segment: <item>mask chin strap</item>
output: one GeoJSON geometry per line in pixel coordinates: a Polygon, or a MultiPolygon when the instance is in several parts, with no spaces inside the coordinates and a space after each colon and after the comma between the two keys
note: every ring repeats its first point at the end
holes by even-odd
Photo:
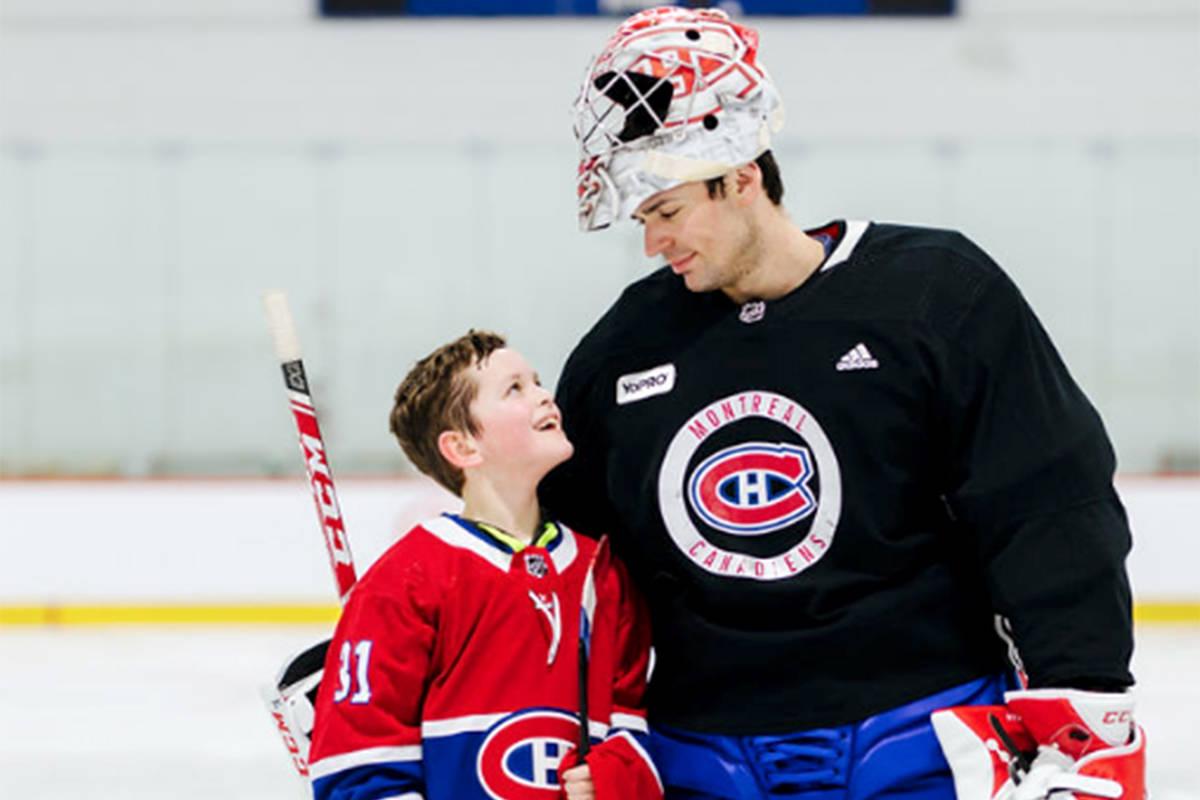
{"type": "Polygon", "coordinates": [[[641,167],[643,171],[662,178],[679,183],[711,179],[724,175],[737,166],[720,162],[674,155],[658,150],[650,150],[645,153],[641,167]]]}
{"type": "MultiPolygon", "coordinates": [[[[664,148],[647,148],[643,153],[637,167],[616,183],[626,183],[627,192],[617,194],[617,204],[622,207],[632,206],[635,201],[639,204],[654,193],[668,189],[683,183],[706,180],[723,176],[741,165],[722,161],[673,154],[664,148]],[[638,186],[627,185],[635,180],[638,186]]],[[[755,160],[770,148],[772,132],[779,130],[782,124],[782,109],[778,108],[759,126],[755,154],[750,160],[755,160]]],[[[606,170],[607,186],[611,187],[614,183],[606,170]]]]}
{"type": "MultiPolygon", "coordinates": [[[[651,149],[646,151],[641,164],[641,170],[655,176],[680,183],[720,177],[740,165],[718,161],[672,154],[660,149],[651,149]]],[[[756,151],[752,160],[756,159],[770,148],[771,135],[782,128],[783,118],[782,105],[773,111],[765,121],[758,127],[756,151]]]]}

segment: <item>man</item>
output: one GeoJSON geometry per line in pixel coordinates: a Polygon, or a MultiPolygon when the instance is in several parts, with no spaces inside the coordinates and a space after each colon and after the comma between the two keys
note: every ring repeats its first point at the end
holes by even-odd
{"type": "Polygon", "coordinates": [[[575,349],[563,372],[557,398],[577,454],[542,485],[548,510],[585,531],[607,530],[651,604],[657,664],[648,693],[653,752],[669,798],[803,797],[812,800],[1042,798],[1059,789],[1081,798],[1143,798],[1144,742],[1131,714],[1131,599],[1123,564],[1131,537],[1112,483],[1114,455],[1098,415],[1072,379],[1027,303],[1001,269],[965,237],[951,232],[843,220],[808,232],[791,223],[781,205],[784,186],[768,144],[781,119],[779,96],[758,59],[756,33],[717,12],[660,7],[627,19],[593,63],[577,104],[580,221],[585,229],[601,228],[628,214],[644,227],[645,252],[668,265],[631,286],[575,349]]]}

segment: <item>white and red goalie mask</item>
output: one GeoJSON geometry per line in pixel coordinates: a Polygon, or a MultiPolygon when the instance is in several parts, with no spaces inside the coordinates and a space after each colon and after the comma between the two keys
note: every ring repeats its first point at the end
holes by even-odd
{"type": "Polygon", "coordinates": [[[717,177],[754,160],[770,147],[771,134],[782,128],[782,102],[765,69],[757,62],[758,36],[753,29],[735,23],[721,10],[662,7],[642,11],[626,20],[590,65],[575,106],[575,134],[580,146],[577,193],[581,229],[598,230],[633,212],[647,197],[683,183],[717,177]]]}

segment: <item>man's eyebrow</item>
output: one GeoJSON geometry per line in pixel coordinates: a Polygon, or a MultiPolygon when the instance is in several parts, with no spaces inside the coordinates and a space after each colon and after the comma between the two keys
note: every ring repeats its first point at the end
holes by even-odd
{"type": "Polygon", "coordinates": [[[636,221],[653,212],[671,199],[672,198],[661,198],[646,208],[639,212],[635,212],[632,216],[636,221]]]}

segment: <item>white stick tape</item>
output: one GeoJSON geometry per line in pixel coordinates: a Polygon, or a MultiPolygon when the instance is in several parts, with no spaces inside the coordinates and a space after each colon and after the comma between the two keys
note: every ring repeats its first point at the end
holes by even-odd
{"type": "Polygon", "coordinates": [[[280,290],[271,290],[264,293],[263,302],[276,353],[281,363],[287,363],[301,358],[300,347],[286,293],[280,290]]]}

